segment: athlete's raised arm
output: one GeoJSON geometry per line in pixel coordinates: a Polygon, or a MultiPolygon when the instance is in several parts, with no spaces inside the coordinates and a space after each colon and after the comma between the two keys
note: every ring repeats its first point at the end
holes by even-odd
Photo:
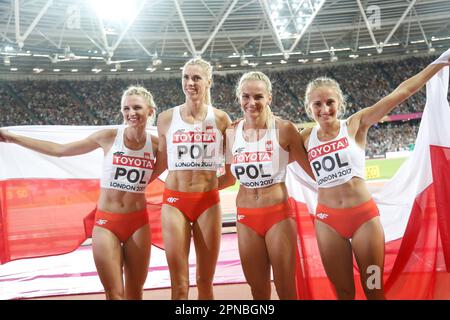
{"type": "Polygon", "coordinates": [[[403,82],[392,92],[373,105],[363,109],[352,116],[352,121],[359,118],[360,127],[367,128],[378,122],[398,105],[420,90],[432,77],[444,67],[450,65],[450,48],[434,62],[415,75],[403,82]]]}
{"type": "Polygon", "coordinates": [[[109,129],[96,132],[81,140],[63,144],[29,137],[12,133],[5,129],[0,129],[0,142],[14,143],[21,146],[37,152],[52,156],[60,157],[69,156],[73,156],[87,153],[105,145],[114,130],[109,129]]]}

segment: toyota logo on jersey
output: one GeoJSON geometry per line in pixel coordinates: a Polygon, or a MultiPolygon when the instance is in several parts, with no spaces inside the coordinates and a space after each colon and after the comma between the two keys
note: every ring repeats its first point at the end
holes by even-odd
{"type": "Polygon", "coordinates": [[[180,132],[178,131],[173,134],[173,141],[171,141],[175,144],[182,143],[212,143],[216,141],[216,133],[211,131],[212,130],[208,130],[204,132],[202,131],[196,132],[192,131],[186,132],[180,132]]]}
{"type": "Polygon", "coordinates": [[[154,160],[150,159],[150,153],[145,153],[149,156],[147,158],[145,154],[144,153],[144,158],[128,156],[124,155],[118,155],[114,154],[113,157],[113,165],[121,166],[125,166],[139,168],[153,169],[154,167],[154,160]]]}
{"type": "Polygon", "coordinates": [[[348,138],[344,137],[341,139],[317,146],[308,151],[308,158],[314,171],[318,185],[321,185],[351,174],[352,170],[346,157],[344,150],[349,146],[348,138]]]}
{"type": "Polygon", "coordinates": [[[174,165],[176,168],[199,169],[208,169],[213,168],[221,161],[217,158],[221,156],[221,133],[212,126],[207,126],[205,131],[199,129],[187,131],[183,130],[178,130],[173,134],[172,139],[174,150],[174,165]]]}
{"type": "Polygon", "coordinates": [[[233,163],[240,163],[259,162],[271,162],[272,160],[272,153],[270,152],[242,152],[244,153],[239,153],[234,155],[233,158],[233,163]]]}
{"type": "Polygon", "coordinates": [[[151,158],[151,154],[147,152],[144,153],[144,157],[139,157],[126,155],[122,152],[115,152],[112,157],[112,163],[115,168],[114,174],[111,181],[109,183],[109,187],[126,191],[143,192],[148,182],[149,174],[153,170],[155,161],[151,158]]]}

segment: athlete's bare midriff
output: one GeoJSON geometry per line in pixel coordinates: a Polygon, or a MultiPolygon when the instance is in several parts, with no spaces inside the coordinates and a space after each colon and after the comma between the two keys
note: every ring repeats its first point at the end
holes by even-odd
{"type": "Polygon", "coordinates": [[[146,208],[146,200],[145,193],[133,193],[125,191],[101,188],[98,203],[98,209],[102,211],[121,214],[126,213],[134,212],[142,210],[146,208]]]}
{"type": "Polygon", "coordinates": [[[165,187],[171,190],[183,192],[206,192],[214,189],[218,187],[218,181],[216,171],[196,170],[176,170],[174,171],[169,171],[168,175],[165,181],[165,187]]]}
{"type": "Polygon", "coordinates": [[[348,208],[352,207],[357,206],[371,199],[371,196],[363,179],[356,177],[341,185],[329,188],[318,188],[318,203],[333,208],[348,208]]]}
{"type": "Polygon", "coordinates": [[[248,188],[241,186],[240,187],[236,200],[237,207],[242,208],[258,208],[271,206],[286,201],[288,198],[288,193],[286,187],[284,183],[276,183],[274,185],[262,188],[248,188]]]}

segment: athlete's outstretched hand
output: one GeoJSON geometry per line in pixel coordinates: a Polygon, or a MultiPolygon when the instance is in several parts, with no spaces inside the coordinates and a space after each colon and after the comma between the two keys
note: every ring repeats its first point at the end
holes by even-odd
{"type": "Polygon", "coordinates": [[[13,135],[12,133],[5,129],[0,129],[0,142],[11,142],[11,139],[13,135]]]}
{"type": "Polygon", "coordinates": [[[10,142],[8,141],[9,133],[8,131],[4,129],[0,129],[0,142],[10,142]]]}
{"type": "Polygon", "coordinates": [[[449,49],[446,51],[433,62],[431,63],[434,64],[445,64],[450,65],[450,49],[449,49]]]}

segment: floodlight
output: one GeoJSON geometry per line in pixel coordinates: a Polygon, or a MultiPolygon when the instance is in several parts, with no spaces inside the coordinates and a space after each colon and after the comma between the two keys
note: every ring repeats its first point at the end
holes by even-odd
{"type": "Polygon", "coordinates": [[[131,20],[137,11],[137,0],[91,0],[89,1],[99,17],[104,20],[112,21],[131,20]]]}

